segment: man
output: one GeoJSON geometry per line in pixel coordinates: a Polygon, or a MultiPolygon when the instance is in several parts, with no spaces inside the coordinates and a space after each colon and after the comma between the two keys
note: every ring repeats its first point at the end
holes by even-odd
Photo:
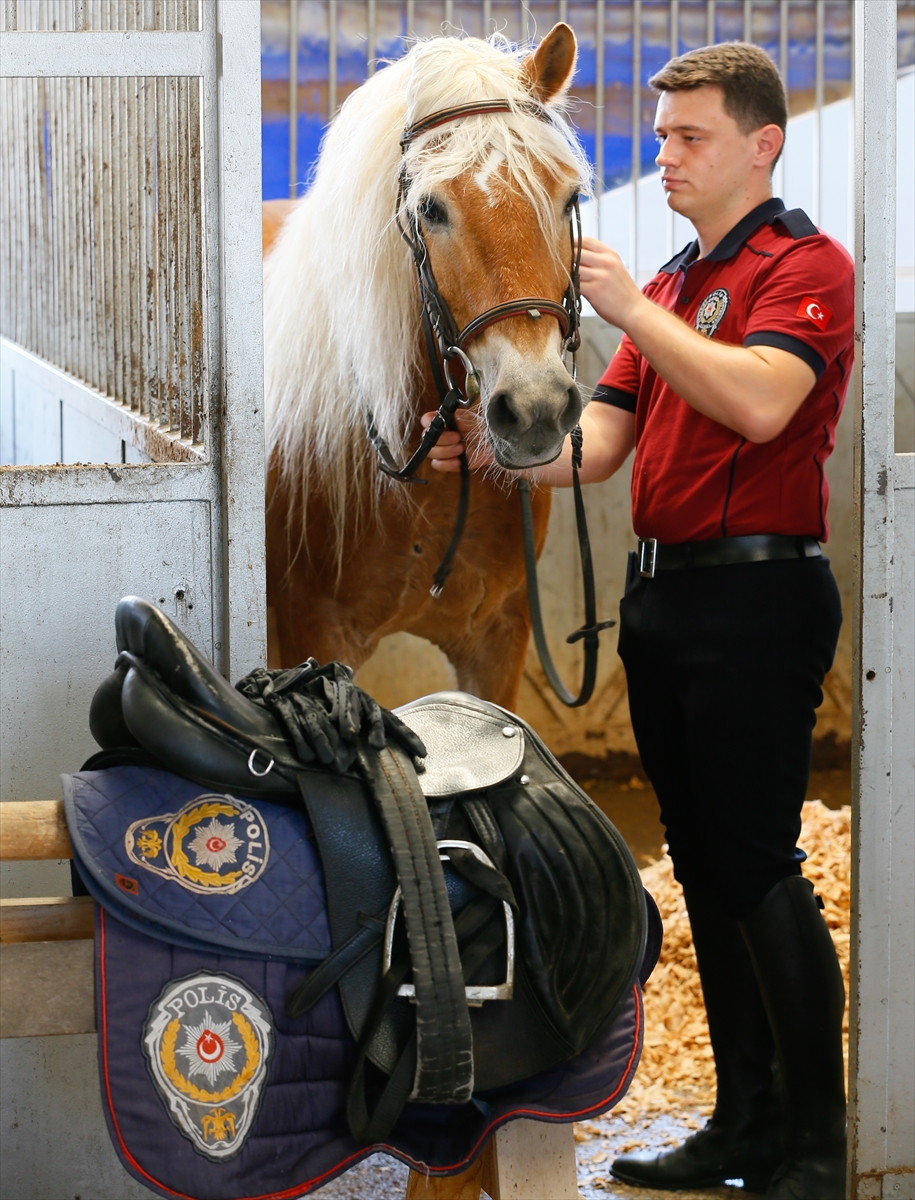
{"type": "MultiPolygon", "coordinates": [[[[818,543],[827,539],[825,461],[832,449],[853,358],[853,264],[842,247],[771,195],[771,174],[784,142],[787,99],[776,69],[762,50],[740,43],[703,48],[672,60],[650,83],[659,94],[656,123],[662,184],[670,207],[691,221],[698,237],[639,292],[614,251],[586,237],[581,268],[582,291],[601,317],[624,330],[622,342],[583,416],[585,482],[606,480],[636,448],[632,482],[633,524],[640,541],[640,572],[632,572],[621,607],[619,650],[627,672],[632,721],[643,764],[657,792],[677,877],[684,886],[707,1010],[718,1081],[716,1110],[704,1129],[667,1154],[623,1154],[611,1169],[624,1182],[664,1189],[710,1186],[736,1176],[771,1200],[841,1200],[845,1193],[845,1099],[842,1049],[843,985],[835,952],[796,846],[822,680],[832,662],[842,615],[837,588],[818,543]],[[772,1082],[775,1048],[782,1080],[772,1082]]],[[[456,469],[461,435],[445,434],[433,457],[439,470],[456,469]]],[[[559,461],[534,473],[543,484],[570,484],[569,448],[559,461]]]]}

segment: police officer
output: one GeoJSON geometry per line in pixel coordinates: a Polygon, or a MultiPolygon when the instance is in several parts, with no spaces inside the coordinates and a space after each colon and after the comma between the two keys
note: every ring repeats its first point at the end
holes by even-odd
{"type": "MultiPolygon", "coordinates": [[[[842,1038],[844,987],[834,948],[796,844],[823,677],[832,664],[841,618],[839,592],[819,544],[828,537],[825,462],[832,450],[853,358],[853,264],[843,247],[772,195],[771,175],[784,143],[787,109],[784,87],[768,55],[750,44],[733,43],[700,49],[674,59],[649,82],[659,95],[656,122],[661,180],[670,207],[691,221],[697,237],[639,291],[616,253],[591,237],[583,241],[581,289],[601,317],[624,330],[621,344],[583,415],[585,482],[606,480],[635,449],[631,503],[640,556],[622,601],[619,650],[627,672],[631,718],[643,764],[657,792],[676,876],[685,890],[718,1076],[715,1111],[704,1129],[670,1152],[625,1154],[612,1163],[613,1174],[631,1184],[671,1190],[714,1185],[736,1176],[771,1200],[841,1200],[845,1193],[845,1101],[842,1038]]],[[[433,456],[438,470],[456,469],[461,435],[445,434],[433,456]]],[[[562,459],[533,473],[543,483],[561,487],[571,482],[568,447],[562,459]]]]}

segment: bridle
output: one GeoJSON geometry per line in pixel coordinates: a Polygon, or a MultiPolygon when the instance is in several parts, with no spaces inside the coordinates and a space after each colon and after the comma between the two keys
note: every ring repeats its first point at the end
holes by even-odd
{"type": "MultiPolygon", "coordinates": [[[[404,157],[411,143],[427,132],[467,116],[512,112],[517,109],[506,99],[495,99],[442,109],[405,128],[400,141],[402,160],[395,211],[395,223],[413,258],[427,358],[441,403],[419,446],[406,463],[399,467],[369,412],[367,416],[367,433],[378,455],[381,472],[402,483],[427,484],[415,474],[446,429],[454,429],[457,409],[470,407],[480,396],[480,378],[467,349],[473,340],[492,325],[524,314],[534,321],[550,315],[559,322],[562,338],[561,354],[572,354],[572,378],[576,377],[575,355],[580,346],[581,299],[579,277],[582,248],[582,225],[577,195],[572,205],[570,228],[571,260],[568,285],[561,302],[542,297],[521,297],[489,308],[459,329],[449,306],[437,285],[423,232],[416,215],[404,205],[410,181],[404,157]],[[450,367],[457,360],[464,369],[463,387],[454,377],[450,367]]],[[[585,640],[585,676],[577,698],[564,687],[547,649],[540,613],[529,482],[519,480],[529,599],[535,640],[544,670],[559,699],[570,707],[580,706],[590,698],[596,677],[598,632],[616,622],[596,622],[593,571],[578,472],[581,465],[582,430],[577,425],[571,435],[576,514],[585,588],[586,624],[567,641],[585,640]]],[[[454,529],[444,556],[434,574],[430,594],[438,599],[452,567],[468,513],[470,473],[465,453],[460,457],[461,489],[454,529]]],[[[531,102],[523,110],[550,124],[550,116],[541,105],[531,102]]]]}
{"type": "MultiPolygon", "coordinates": [[[[581,223],[577,197],[574,203],[570,235],[572,253],[569,283],[561,303],[544,297],[523,297],[489,308],[460,329],[435,279],[423,231],[414,213],[404,213],[409,177],[403,162],[399,178],[395,215],[395,223],[413,258],[427,356],[441,404],[419,447],[405,465],[398,467],[373,422],[369,420],[369,435],[379,454],[381,471],[401,482],[426,483],[414,475],[446,428],[453,427],[455,411],[472,405],[480,395],[479,376],[467,349],[471,342],[486,329],[503,320],[526,315],[536,321],[549,314],[559,322],[562,334],[562,352],[575,354],[580,345],[580,320],[581,300],[578,281],[581,252],[581,223]],[[456,361],[465,369],[463,386],[454,379],[450,366],[456,361]]],[[[466,116],[514,111],[508,99],[496,99],[442,109],[404,129],[400,142],[402,156],[417,138],[432,130],[466,116]]],[[[547,123],[550,118],[541,106],[531,103],[524,109],[547,123]]],[[[439,567],[432,595],[440,594],[444,578],[439,567]]]]}

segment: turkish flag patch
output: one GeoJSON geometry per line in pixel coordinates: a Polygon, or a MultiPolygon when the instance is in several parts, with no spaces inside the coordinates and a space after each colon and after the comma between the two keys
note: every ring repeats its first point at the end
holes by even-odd
{"type": "Polygon", "coordinates": [[[795,315],[805,317],[821,329],[826,330],[833,316],[833,311],[811,296],[805,296],[801,299],[795,315]]]}

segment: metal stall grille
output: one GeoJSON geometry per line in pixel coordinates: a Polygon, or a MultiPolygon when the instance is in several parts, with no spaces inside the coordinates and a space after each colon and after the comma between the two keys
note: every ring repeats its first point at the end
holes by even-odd
{"type": "MultiPolygon", "coordinates": [[[[151,460],[199,458],[205,440],[206,400],[203,323],[201,79],[168,76],[156,78],[23,78],[2,80],[0,149],[7,167],[0,195],[0,220],[7,232],[0,245],[0,329],[6,338],[63,370],[145,420],[137,425],[133,444],[151,460]]],[[[27,9],[75,7],[40,4],[27,9]]]]}
{"type": "Polygon", "coordinates": [[[200,16],[201,0],[5,0],[0,17],[0,29],[19,32],[36,31],[75,32],[111,30],[124,31],[197,31],[201,29],[200,16]]]}
{"type": "MultiPolygon", "coordinates": [[[[402,56],[411,37],[503,34],[508,40],[521,43],[540,37],[558,20],[568,20],[579,39],[579,64],[573,91],[577,126],[602,191],[653,171],[655,98],[646,81],[671,56],[715,41],[746,40],[762,46],[779,66],[788,88],[791,116],[816,109],[850,94],[853,0],[403,0],[261,0],[264,133],[264,197],[269,198],[300,194],[315,160],[323,128],[346,97],[387,60],[402,56]]],[[[898,7],[899,64],[915,62],[915,3],[900,0],[898,7]]]]}

